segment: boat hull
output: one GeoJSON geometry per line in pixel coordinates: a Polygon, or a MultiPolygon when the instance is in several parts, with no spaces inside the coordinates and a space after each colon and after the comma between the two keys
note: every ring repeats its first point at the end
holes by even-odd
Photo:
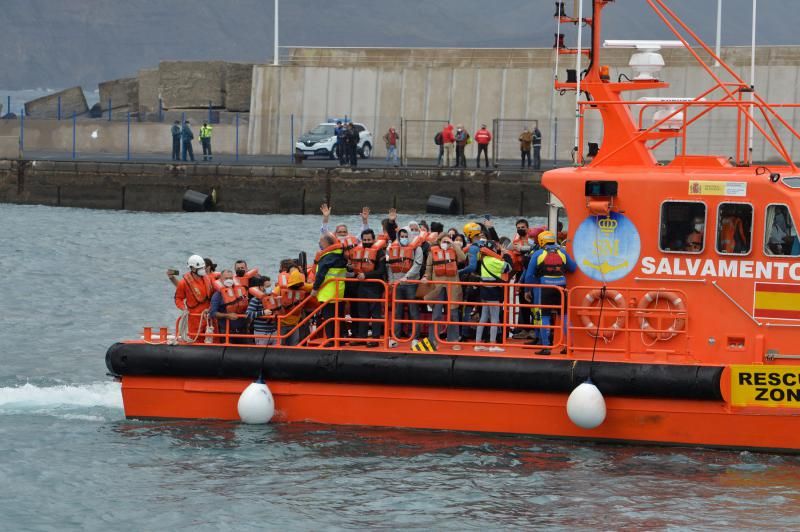
{"type": "MultiPolygon", "coordinates": [[[[590,430],[581,429],[571,423],[566,413],[567,394],[555,393],[467,389],[442,389],[423,387],[311,382],[268,381],[276,406],[275,422],[308,422],[328,424],[508,433],[581,439],[692,445],[787,451],[800,451],[800,417],[789,409],[735,408],[722,401],[708,401],[614,397],[606,397],[607,418],[600,427],[590,430]]],[[[224,379],[138,376],[122,377],[122,390],[126,417],[135,418],[208,418],[238,421],[237,402],[240,394],[251,381],[243,379],[224,379]]]]}

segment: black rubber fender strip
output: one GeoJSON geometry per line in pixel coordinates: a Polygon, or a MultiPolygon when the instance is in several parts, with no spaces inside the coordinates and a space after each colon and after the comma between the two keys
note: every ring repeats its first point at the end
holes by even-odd
{"type": "MultiPolygon", "coordinates": [[[[434,387],[553,392],[568,393],[588,378],[590,362],[553,359],[531,359],[428,354],[399,354],[376,351],[360,351],[312,349],[284,349],[269,347],[176,346],[133,343],[118,343],[111,346],[106,355],[106,364],[112,374],[123,376],[161,376],[199,378],[240,378],[255,379],[261,374],[265,379],[316,382],[332,382],[434,387]]],[[[722,367],[689,365],[604,362],[594,362],[592,372],[593,381],[605,395],[720,401],[722,397],[720,387],[722,367]]]]}

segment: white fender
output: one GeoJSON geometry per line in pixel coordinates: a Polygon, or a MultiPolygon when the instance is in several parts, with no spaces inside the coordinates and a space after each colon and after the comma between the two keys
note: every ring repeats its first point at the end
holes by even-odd
{"type": "Polygon", "coordinates": [[[567,402],[567,412],[568,416],[573,423],[579,427],[586,429],[593,429],[599,426],[604,422],[606,415],[606,407],[604,399],[601,392],[592,382],[587,380],[574,389],[570,395],[567,402]]]}
{"type": "Polygon", "coordinates": [[[274,414],[274,400],[270,390],[264,382],[260,380],[250,384],[241,394],[237,406],[238,414],[243,422],[249,424],[264,424],[269,422],[274,414]]]}

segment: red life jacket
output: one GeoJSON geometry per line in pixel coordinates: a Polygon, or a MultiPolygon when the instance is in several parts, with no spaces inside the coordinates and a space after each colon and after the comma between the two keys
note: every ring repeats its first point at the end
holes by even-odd
{"type": "Polygon", "coordinates": [[[412,268],[416,246],[412,245],[404,246],[400,246],[398,242],[393,242],[387,249],[386,263],[390,268],[392,272],[399,273],[406,273],[412,268]]]}
{"type": "Polygon", "coordinates": [[[350,260],[353,272],[358,273],[369,273],[374,271],[376,264],[378,251],[386,245],[386,240],[378,240],[371,246],[366,248],[362,245],[353,248],[350,253],[350,260]]]}
{"type": "Polygon", "coordinates": [[[248,292],[253,296],[259,298],[263,306],[264,310],[269,310],[273,311],[279,307],[280,307],[280,298],[273,293],[267,295],[261,290],[255,287],[251,287],[248,292]]]}
{"type": "Polygon", "coordinates": [[[237,285],[230,287],[224,287],[220,292],[227,313],[244,314],[246,311],[249,301],[247,294],[247,290],[243,286],[237,285]]]}
{"type": "Polygon", "coordinates": [[[439,246],[433,246],[430,250],[432,258],[432,262],[434,274],[438,277],[452,277],[457,275],[458,270],[455,250],[450,246],[446,251],[439,246]]]}
{"type": "Polygon", "coordinates": [[[519,272],[523,271],[523,255],[521,252],[514,250],[508,250],[507,253],[511,257],[512,261],[512,271],[519,272]]]}
{"type": "Polygon", "coordinates": [[[544,256],[538,258],[536,271],[538,277],[563,277],[566,273],[566,261],[562,253],[559,248],[547,246],[544,250],[544,256]]]}
{"type": "Polygon", "coordinates": [[[185,296],[187,308],[190,312],[194,309],[201,306],[207,307],[213,293],[213,289],[211,280],[208,276],[200,277],[193,276],[191,272],[187,272],[182,279],[185,284],[185,296]]]}

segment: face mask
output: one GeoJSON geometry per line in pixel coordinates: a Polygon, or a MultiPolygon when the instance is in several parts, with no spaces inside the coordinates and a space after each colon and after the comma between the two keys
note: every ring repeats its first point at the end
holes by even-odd
{"type": "Polygon", "coordinates": [[[479,239],[477,243],[480,246],[486,246],[487,242],[487,240],[483,239],[479,239]]]}
{"type": "Polygon", "coordinates": [[[374,242],[370,242],[362,241],[363,247],[367,248],[370,247],[374,244],[374,242]]]}
{"type": "Polygon", "coordinates": [[[700,223],[696,223],[695,225],[694,223],[694,229],[698,232],[703,232],[704,224],[700,223]]]}
{"type": "Polygon", "coordinates": [[[517,234],[522,237],[526,236],[527,234],[527,229],[523,229],[517,229],[517,234]]]}
{"type": "Polygon", "coordinates": [[[346,238],[346,236],[337,236],[337,240],[338,239],[340,243],[344,243],[346,238]]]}
{"type": "Polygon", "coordinates": [[[409,239],[406,237],[402,237],[398,239],[401,246],[407,246],[409,242],[409,239]]]}
{"type": "Polygon", "coordinates": [[[199,276],[204,277],[206,274],[206,269],[204,268],[199,268],[194,272],[199,276]]]}
{"type": "Polygon", "coordinates": [[[419,236],[420,232],[418,231],[409,231],[409,238],[413,239],[419,236]]]}
{"type": "Polygon", "coordinates": [[[244,269],[236,269],[235,272],[236,276],[242,277],[243,276],[246,274],[246,270],[244,269]]]}
{"type": "Polygon", "coordinates": [[[528,244],[531,246],[533,246],[537,245],[536,241],[532,239],[528,239],[528,244]]]}
{"type": "Polygon", "coordinates": [[[263,288],[263,291],[265,295],[269,295],[272,294],[273,290],[272,286],[263,288]]]}
{"type": "Polygon", "coordinates": [[[449,249],[450,245],[450,244],[446,242],[442,242],[444,243],[441,243],[441,248],[442,250],[446,250],[449,249]]]}
{"type": "Polygon", "coordinates": [[[230,278],[223,280],[223,285],[226,287],[232,287],[234,284],[234,280],[230,278]]]}

